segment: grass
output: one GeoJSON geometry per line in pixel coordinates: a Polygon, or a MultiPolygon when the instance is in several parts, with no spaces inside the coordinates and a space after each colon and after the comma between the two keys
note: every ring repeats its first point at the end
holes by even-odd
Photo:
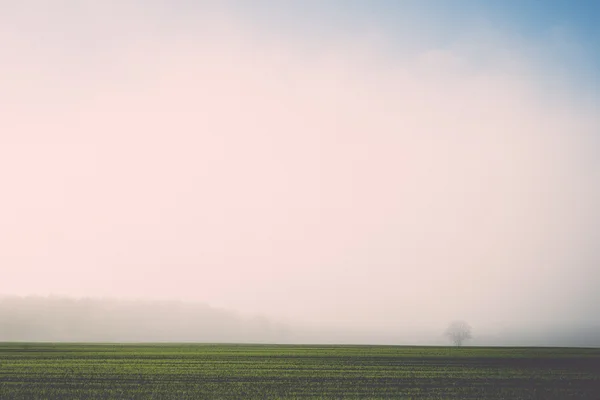
{"type": "Polygon", "coordinates": [[[179,344],[135,345],[95,344],[20,344],[0,344],[0,399],[210,399],[231,398],[242,399],[309,398],[332,399],[340,398],[369,399],[383,398],[430,399],[464,398],[481,399],[600,399],[600,349],[534,348],[461,348],[382,346],[203,345],[179,344]]]}

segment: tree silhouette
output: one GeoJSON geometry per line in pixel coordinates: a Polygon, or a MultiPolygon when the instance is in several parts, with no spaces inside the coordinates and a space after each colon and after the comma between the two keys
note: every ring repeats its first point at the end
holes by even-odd
{"type": "Polygon", "coordinates": [[[455,321],[450,323],[448,327],[445,332],[445,336],[447,336],[457,347],[462,345],[464,341],[472,338],[471,332],[471,328],[469,324],[463,321],[455,321]]]}

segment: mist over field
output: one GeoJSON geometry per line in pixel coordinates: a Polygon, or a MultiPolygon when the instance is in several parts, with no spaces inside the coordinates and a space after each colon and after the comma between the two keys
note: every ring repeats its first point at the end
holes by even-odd
{"type": "MultiPolygon", "coordinates": [[[[114,343],[158,343],[162,342],[211,343],[332,344],[437,345],[448,345],[448,340],[443,335],[444,325],[440,325],[438,330],[417,330],[409,323],[398,322],[395,327],[383,330],[366,326],[354,328],[323,328],[315,326],[286,324],[260,315],[245,315],[229,310],[214,308],[206,304],[175,301],[161,301],[85,298],[0,296],[0,342],[91,342],[114,343]]],[[[550,346],[573,347],[600,347],[599,325],[568,325],[552,324],[535,329],[525,326],[512,326],[508,329],[478,334],[467,344],[483,346],[550,346]]]]}
{"type": "Polygon", "coordinates": [[[0,295],[0,340],[342,342],[413,344],[446,344],[441,334],[448,322],[459,318],[473,325],[473,344],[600,345],[600,189],[599,36],[594,19],[598,6],[588,2],[508,2],[501,13],[491,2],[451,8],[438,1],[403,2],[287,1],[82,1],[0,1],[0,295]]]}

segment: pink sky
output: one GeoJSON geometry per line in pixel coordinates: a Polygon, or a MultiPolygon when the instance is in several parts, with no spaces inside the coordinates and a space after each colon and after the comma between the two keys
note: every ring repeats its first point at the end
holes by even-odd
{"type": "MultiPolygon", "coordinates": [[[[429,328],[458,317],[486,327],[504,321],[598,319],[598,252],[592,239],[598,237],[599,165],[591,150],[597,148],[600,125],[596,104],[582,99],[575,88],[558,84],[550,91],[544,66],[508,35],[483,29],[444,48],[396,54],[383,33],[305,39],[268,32],[233,10],[198,15],[198,26],[183,24],[177,30],[163,27],[159,13],[140,14],[133,1],[129,6],[94,9],[97,24],[76,23],[79,9],[72,16],[14,10],[0,18],[0,185],[0,293],[185,299],[312,324],[390,328],[406,321],[429,328]],[[107,29],[118,33],[101,41],[107,29]]],[[[420,37],[406,38],[418,49],[420,37]]]]}

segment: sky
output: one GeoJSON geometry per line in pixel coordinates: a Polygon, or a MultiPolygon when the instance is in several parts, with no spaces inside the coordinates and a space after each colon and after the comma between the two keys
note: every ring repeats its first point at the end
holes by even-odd
{"type": "Polygon", "coordinates": [[[594,1],[317,1],[61,0],[0,1],[0,294],[176,300],[190,301],[315,327],[381,332],[443,330],[448,321],[464,318],[477,332],[492,334],[513,325],[534,328],[552,324],[600,326],[600,210],[600,79],[599,3],[594,1]]]}

